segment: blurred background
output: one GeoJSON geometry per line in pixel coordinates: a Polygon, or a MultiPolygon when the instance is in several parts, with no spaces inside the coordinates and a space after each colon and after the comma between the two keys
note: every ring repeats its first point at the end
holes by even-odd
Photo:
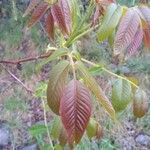
{"type": "MultiPolygon", "coordinates": [[[[24,63],[19,65],[3,64],[3,67],[0,66],[0,150],[38,150],[41,144],[42,150],[49,150],[47,136],[44,124],[44,114],[46,110],[48,125],[54,116],[47,106],[45,99],[45,93],[49,75],[49,72],[54,62],[46,65],[39,71],[38,67],[41,60],[36,60],[36,61],[24,63]],[[16,81],[12,75],[16,77],[28,88],[36,92],[35,96],[30,93],[17,81],[16,81]]],[[[42,23],[39,23],[28,31],[26,29],[26,25],[28,17],[24,18],[22,17],[24,12],[28,5],[29,0],[0,0],[0,60],[16,60],[19,58],[32,57],[43,53],[48,45],[49,41],[42,27],[42,23]]],[[[150,111],[142,119],[136,119],[133,117],[131,105],[126,110],[118,115],[120,123],[116,125],[107,116],[102,109],[96,107],[94,114],[95,117],[104,128],[104,137],[100,140],[89,140],[85,137],[76,149],[81,150],[98,150],[96,149],[105,150],[150,150],[150,111]]],[[[136,80],[147,93],[150,100],[150,50],[142,46],[138,54],[131,58],[121,65],[117,66],[113,63],[112,56],[112,50],[107,41],[100,44],[90,36],[88,35],[80,40],[79,49],[84,57],[90,60],[106,65],[117,74],[124,74],[136,80]]],[[[112,77],[103,74],[94,76],[103,89],[108,89],[108,93],[106,93],[109,97],[109,79],[112,77]]],[[[118,0],[121,4],[130,6],[139,1],[128,0],[118,0]]],[[[88,5],[88,1],[83,0],[83,4],[88,5]]]]}

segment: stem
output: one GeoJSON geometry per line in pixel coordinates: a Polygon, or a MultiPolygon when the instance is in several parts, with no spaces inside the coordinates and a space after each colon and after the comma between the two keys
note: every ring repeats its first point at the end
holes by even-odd
{"type": "Polygon", "coordinates": [[[51,55],[52,55],[53,51],[57,50],[57,48],[53,47],[50,49],[49,48],[50,51],[44,54],[31,57],[19,59],[20,60],[13,60],[15,61],[11,60],[0,60],[0,65],[1,63],[6,64],[10,64],[15,65],[26,62],[30,61],[34,61],[35,60],[47,58],[51,55]]]}
{"type": "Polygon", "coordinates": [[[43,107],[44,115],[44,121],[47,132],[48,137],[50,145],[52,149],[53,150],[54,150],[53,144],[51,139],[49,130],[47,121],[46,112],[46,108],[45,103],[43,98],[42,100],[43,107]]]}
{"type": "Polygon", "coordinates": [[[75,80],[76,80],[76,78],[75,67],[73,59],[71,53],[69,56],[71,65],[72,67],[73,76],[75,80]]]}
{"type": "MultiPolygon", "coordinates": [[[[138,86],[134,83],[126,78],[116,74],[103,67],[101,69],[106,72],[118,78],[125,80],[133,85],[134,87],[139,88],[139,86],[138,86]]],[[[93,66],[98,66],[98,65],[92,62],[85,59],[81,58],[82,61],[87,63],[93,66]]]]}

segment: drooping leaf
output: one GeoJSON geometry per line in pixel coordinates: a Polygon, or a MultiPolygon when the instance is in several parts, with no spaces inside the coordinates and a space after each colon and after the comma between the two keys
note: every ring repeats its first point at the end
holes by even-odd
{"type": "Polygon", "coordinates": [[[135,37],[135,33],[136,34],[140,24],[140,18],[136,10],[134,9],[136,8],[131,8],[129,9],[128,9],[125,15],[122,19],[119,25],[119,27],[117,31],[114,43],[114,55],[118,55],[124,53],[124,52],[127,48],[132,42],[134,37],[135,37]]]}
{"type": "Polygon", "coordinates": [[[88,125],[86,129],[86,132],[88,136],[90,139],[94,137],[100,138],[101,136],[102,138],[103,133],[102,128],[99,123],[92,118],[91,117],[88,125]]]}
{"type": "Polygon", "coordinates": [[[58,140],[59,140],[59,144],[60,144],[63,149],[64,147],[67,143],[67,134],[63,126],[62,126],[60,134],[58,140]]]}
{"type": "Polygon", "coordinates": [[[47,100],[48,104],[51,109],[55,114],[59,115],[59,113],[60,101],[63,94],[66,82],[69,66],[69,62],[65,60],[63,61],[62,61],[55,66],[53,68],[50,74],[50,75],[47,91],[47,100]]]}
{"type": "Polygon", "coordinates": [[[85,83],[90,90],[96,97],[101,105],[103,106],[106,111],[110,116],[113,119],[117,118],[115,116],[115,111],[111,103],[104,93],[101,88],[95,80],[90,74],[88,71],[88,70],[83,64],[81,61],[78,61],[76,64],[77,69],[79,69],[80,73],[81,71],[82,77],[85,83]]]}
{"type": "Polygon", "coordinates": [[[112,33],[118,24],[119,21],[121,16],[122,16],[122,10],[123,10],[121,6],[117,6],[117,5],[113,3],[109,6],[108,7],[106,11],[106,13],[103,20],[102,25],[101,25],[99,30],[98,33],[98,39],[100,42],[106,40],[112,33]]]}
{"type": "Polygon", "coordinates": [[[142,42],[143,36],[143,31],[141,27],[140,26],[134,37],[132,42],[129,46],[127,50],[126,59],[130,57],[131,56],[136,53],[142,42]]]}
{"type": "Polygon", "coordinates": [[[32,14],[30,21],[28,22],[28,26],[29,28],[38,22],[47,10],[49,7],[48,3],[44,2],[41,2],[36,8],[32,14]]]}
{"type": "Polygon", "coordinates": [[[71,31],[71,27],[72,23],[71,18],[71,12],[69,4],[69,1],[67,0],[60,0],[60,5],[62,12],[64,16],[65,23],[67,28],[67,32],[70,33],[71,31]]]}
{"type": "Polygon", "coordinates": [[[48,37],[52,40],[54,40],[54,21],[53,17],[51,13],[51,11],[49,11],[47,17],[45,21],[45,29],[48,34],[48,37]]]}
{"type": "Polygon", "coordinates": [[[148,99],[147,95],[143,90],[139,89],[138,88],[136,92],[135,92],[133,104],[133,112],[134,116],[140,118],[144,116],[148,111],[148,99]]]}
{"type": "Polygon", "coordinates": [[[94,26],[99,22],[99,18],[101,15],[103,11],[103,7],[101,7],[97,5],[96,8],[94,15],[93,14],[92,26],[94,26]]]}
{"type": "Polygon", "coordinates": [[[57,4],[53,5],[51,8],[51,12],[54,19],[54,20],[57,24],[61,30],[63,34],[68,34],[67,25],[66,25],[64,13],[62,11],[61,7],[57,4]]]}
{"type": "Polygon", "coordinates": [[[87,88],[80,82],[74,79],[75,80],[70,81],[65,90],[63,95],[61,99],[60,108],[60,113],[62,121],[67,133],[67,138],[69,143],[72,148],[74,143],[79,143],[83,135],[89,121],[91,114],[91,96],[87,88]]]}
{"type": "Polygon", "coordinates": [[[132,89],[131,85],[128,81],[121,79],[117,79],[114,83],[112,89],[112,104],[116,112],[117,112],[121,111],[125,109],[129,103],[130,101],[131,103],[132,89]]]}
{"type": "Polygon", "coordinates": [[[108,36],[108,41],[111,47],[113,47],[115,36],[116,31],[114,29],[113,31],[109,37],[108,36]]]}
{"type": "Polygon", "coordinates": [[[41,1],[42,0],[31,0],[30,3],[25,12],[23,15],[23,17],[27,16],[28,14],[32,12],[35,8],[41,1]]]}

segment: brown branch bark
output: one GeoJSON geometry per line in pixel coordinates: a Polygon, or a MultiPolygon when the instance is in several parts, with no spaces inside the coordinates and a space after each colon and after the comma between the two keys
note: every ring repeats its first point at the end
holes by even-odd
{"type": "Polygon", "coordinates": [[[16,60],[0,60],[0,63],[3,64],[10,64],[15,65],[26,62],[31,61],[37,60],[40,59],[48,58],[53,52],[54,51],[51,51],[44,54],[40,55],[38,55],[33,57],[23,58],[16,60]]]}

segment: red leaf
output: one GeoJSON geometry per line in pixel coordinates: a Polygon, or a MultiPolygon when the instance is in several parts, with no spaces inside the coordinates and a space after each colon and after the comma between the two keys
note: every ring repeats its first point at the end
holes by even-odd
{"type": "Polygon", "coordinates": [[[146,28],[148,29],[143,29],[144,33],[144,45],[149,48],[150,48],[150,28],[146,28]]]}
{"type": "Polygon", "coordinates": [[[64,15],[59,5],[57,4],[56,4],[52,6],[51,9],[52,15],[54,19],[54,22],[55,20],[58,26],[59,26],[62,31],[64,35],[67,34],[68,34],[67,26],[66,25],[64,15]]]}
{"type": "Polygon", "coordinates": [[[53,15],[52,17],[51,11],[49,11],[45,22],[45,29],[48,34],[49,38],[53,40],[54,40],[54,22],[53,15]]]}
{"type": "Polygon", "coordinates": [[[91,98],[90,94],[88,90],[81,82],[74,80],[72,80],[65,89],[64,94],[61,100],[60,105],[60,113],[62,121],[67,133],[67,138],[69,143],[72,148],[74,143],[79,143],[83,135],[89,121],[91,114],[91,98]]]}
{"type": "Polygon", "coordinates": [[[64,16],[65,22],[67,28],[67,32],[70,33],[71,31],[71,12],[68,0],[60,0],[60,5],[62,12],[64,16]]]}
{"type": "Polygon", "coordinates": [[[31,18],[28,24],[28,27],[30,27],[37,23],[41,18],[47,10],[49,6],[48,3],[44,2],[41,2],[36,8],[32,14],[31,18]]]}
{"type": "Polygon", "coordinates": [[[31,14],[31,11],[33,11],[35,7],[39,4],[41,0],[31,0],[29,5],[24,14],[23,17],[27,16],[30,12],[31,14]]]}
{"type": "Polygon", "coordinates": [[[98,22],[99,21],[99,17],[102,15],[104,10],[103,7],[97,5],[96,8],[95,12],[93,17],[92,26],[95,26],[98,22]]]}
{"type": "Polygon", "coordinates": [[[122,19],[119,25],[118,31],[117,31],[114,43],[114,55],[118,55],[128,48],[128,47],[132,42],[135,36],[135,35],[137,32],[141,21],[139,16],[136,10],[131,8],[131,9],[128,10],[125,15],[122,19]]]}
{"type": "Polygon", "coordinates": [[[131,56],[136,53],[142,42],[143,36],[143,31],[141,27],[140,27],[136,33],[132,42],[128,48],[127,51],[127,57],[126,55],[127,58],[131,56]]]}

